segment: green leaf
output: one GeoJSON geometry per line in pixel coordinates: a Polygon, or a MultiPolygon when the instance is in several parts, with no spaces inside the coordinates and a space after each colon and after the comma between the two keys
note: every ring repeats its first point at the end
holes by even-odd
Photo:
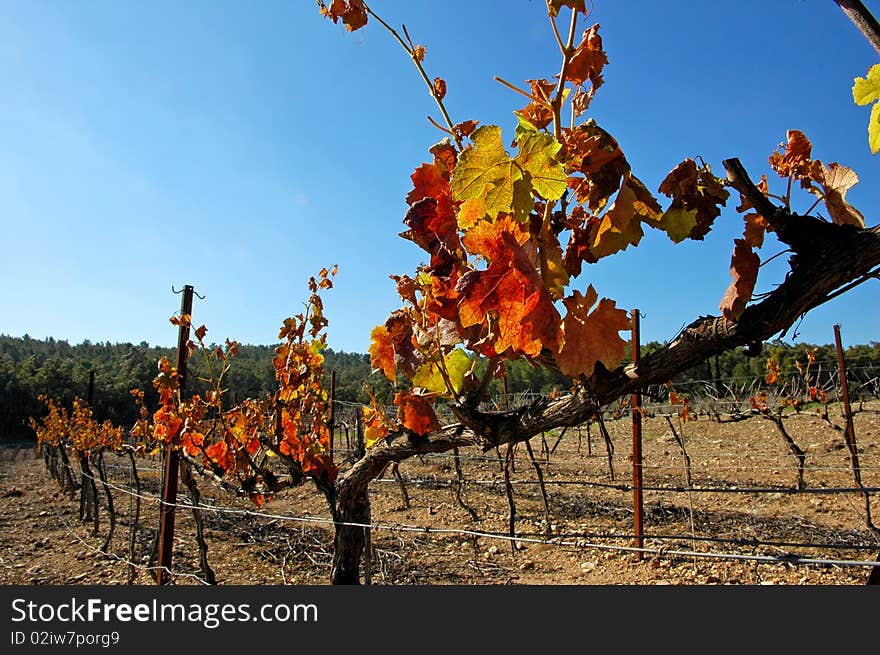
{"type": "Polygon", "coordinates": [[[513,162],[503,147],[500,127],[489,125],[478,128],[472,135],[473,144],[462,153],[452,175],[451,188],[454,199],[459,201],[484,200],[486,213],[492,220],[500,213],[508,213],[512,211],[514,195],[514,184],[522,178],[522,172],[513,162]]]}
{"type": "Polygon", "coordinates": [[[697,209],[687,210],[682,208],[669,208],[663,215],[660,221],[659,227],[666,232],[670,239],[675,243],[679,243],[687,238],[697,223],[697,209]]]}
{"type": "Polygon", "coordinates": [[[556,160],[555,156],[561,148],[561,144],[551,135],[545,132],[539,132],[525,120],[520,118],[520,124],[516,132],[517,143],[519,144],[519,153],[513,161],[529,174],[534,191],[546,200],[556,200],[561,198],[567,187],[566,182],[567,177],[561,163],[556,160]]]}
{"type": "MultiPolygon", "coordinates": [[[[415,375],[412,380],[414,387],[421,387],[432,393],[448,395],[448,389],[438,366],[432,360],[422,365],[415,375]]],[[[471,366],[471,360],[464,350],[457,348],[444,357],[444,365],[456,394],[461,392],[465,375],[471,366]]]]}
{"type": "Polygon", "coordinates": [[[873,155],[880,152],[880,64],[874,64],[865,78],[855,78],[853,89],[854,102],[859,105],[866,105],[875,102],[870,115],[868,128],[869,146],[873,155]]]}
{"type": "Polygon", "coordinates": [[[557,200],[566,190],[566,177],[562,164],[554,159],[561,146],[550,134],[539,131],[525,119],[520,118],[516,134],[519,152],[512,160],[503,146],[500,126],[482,126],[472,134],[473,145],[462,153],[452,175],[451,188],[455,200],[465,203],[461,210],[468,218],[468,225],[477,217],[473,214],[483,213],[493,220],[501,213],[512,213],[517,220],[526,221],[533,207],[536,194],[547,200],[557,200]]]}

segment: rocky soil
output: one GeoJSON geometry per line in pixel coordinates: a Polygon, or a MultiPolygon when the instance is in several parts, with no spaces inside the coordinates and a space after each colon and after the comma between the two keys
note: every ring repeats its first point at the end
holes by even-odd
{"type": "MultiPolygon", "coordinates": [[[[633,545],[631,426],[628,417],[606,422],[615,448],[611,460],[596,426],[535,438],[531,444],[546,484],[550,520],[546,514],[536,470],[523,444],[516,449],[512,479],[516,538],[508,539],[510,511],[498,452],[462,452],[461,503],[454,459],[450,453],[402,463],[403,488],[390,469],[371,489],[373,527],[368,572],[371,584],[486,585],[764,585],[862,585],[871,569],[843,564],[848,561],[874,561],[880,551],[880,534],[867,528],[865,500],[861,494],[827,491],[854,486],[850,458],[841,433],[813,413],[805,412],[785,419],[787,431],[806,454],[805,491],[796,493],[797,461],[772,423],[757,416],[741,422],[718,423],[705,416],[684,424],[658,416],[644,420],[645,547],[654,551],[640,556],[625,549],[633,545]],[[690,485],[684,457],[671,429],[682,436],[690,462],[690,485]],[[802,558],[822,559],[825,563],[807,564],[802,558]]],[[[0,464],[0,584],[153,584],[148,557],[158,522],[159,461],[142,459],[139,463],[142,500],[135,535],[133,564],[129,562],[135,498],[125,492],[131,482],[127,459],[110,455],[107,460],[116,516],[116,529],[105,554],[100,550],[108,531],[108,514],[102,493],[97,535],[91,522],[79,521],[79,498],[62,493],[31,446],[4,447],[0,464]]],[[[320,585],[329,583],[333,531],[323,499],[307,484],[258,508],[201,481],[209,561],[219,584],[320,585]]],[[[866,405],[855,419],[863,482],[868,487],[880,487],[880,410],[866,405]]],[[[174,557],[175,584],[199,584],[202,579],[191,513],[178,512],[174,557]]],[[[880,503],[874,494],[872,514],[880,524],[880,503]]]]}

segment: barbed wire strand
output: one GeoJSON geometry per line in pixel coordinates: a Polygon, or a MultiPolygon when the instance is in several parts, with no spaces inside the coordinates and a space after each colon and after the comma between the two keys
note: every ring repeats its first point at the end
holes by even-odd
{"type": "MultiPolygon", "coordinates": [[[[205,504],[194,505],[190,503],[175,502],[167,505],[182,509],[197,510],[293,522],[365,528],[395,532],[408,532],[426,534],[451,534],[513,542],[528,543],[620,552],[650,554],[659,556],[694,557],[738,561],[747,561],[804,565],[859,567],[873,567],[877,565],[877,561],[844,560],[824,558],[811,558],[789,553],[780,556],[674,550],[663,548],[642,548],[591,543],[581,539],[566,541],[559,538],[543,539],[458,528],[443,528],[377,521],[369,523],[335,521],[328,517],[301,517],[244,509],[221,507],[205,504]]],[[[140,497],[162,503],[161,498],[142,495],[140,497]]],[[[131,492],[114,484],[114,488],[126,493],[131,492]]],[[[84,542],[92,550],[102,552],[84,542]]],[[[128,561],[113,555],[120,561],[128,561]]],[[[78,540],[83,540],[74,534],[78,540]]]]}
{"type": "MultiPolygon", "coordinates": [[[[182,577],[191,578],[206,586],[211,586],[208,582],[202,578],[194,574],[168,570],[162,566],[146,566],[133,562],[114,553],[105,552],[90,544],[74,532],[58,511],[54,503],[50,503],[57,519],[66,532],[73,537],[89,550],[104,557],[108,557],[119,562],[143,571],[154,573],[160,569],[164,569],[170,574],[176,577],[182,577]]],[[[132,493],[131,496],[137,496],[137,494],[132,493]]]]}

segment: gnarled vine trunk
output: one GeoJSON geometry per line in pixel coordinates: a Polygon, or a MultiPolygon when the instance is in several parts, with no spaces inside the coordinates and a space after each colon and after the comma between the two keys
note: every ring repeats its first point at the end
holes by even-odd
{"type": "Polygon", "coordinates": [[[359,584],[360,580],[359,567],[365,544],[365,530],[364,526],[369,520],[369,506],[368,489],[363,487],[342,496],[338,499],[334,518],[337,523],[334,539],[334,559],[332,573],[332,584],[359,584]]]}
{"type": "Polygon", "coordinates": [[[541,399],[529,406],[505,412],[480,412],[475,406],[461,405],[454,408],[459,422],[416,441],[402,437],[369,450],[337,480],[334,516],[336,523],[333,584],[359,584],[358,569],[364,546],[363,527],[353,525],[365,523],[369,483],[381,474],[388,463],[423,454],[449,451],[455,448],[477,445],[486,451],[504,444],[514,444],[555,428],[579,425],[588,419],[601,407],[650,384],[663,383],[713,356],[736,347],[758,345],[790,327],[805,313],[863,282],[880,276],[880,226],[868,229],[833,224],[811,216],[800,216],[776,207],[755,187],[737,159],[724,161],[731,185],[747,198],[772,227],[781,242],[791,247],[790,270],[783,282],[764,299],[748,307],[737,321],[707,315],[692,322],[663,348],[643,357],[638,365],[626,365],[609,372],[599,364],[590,379],[581,382],[572,394],[556,399],[541,399]]]}

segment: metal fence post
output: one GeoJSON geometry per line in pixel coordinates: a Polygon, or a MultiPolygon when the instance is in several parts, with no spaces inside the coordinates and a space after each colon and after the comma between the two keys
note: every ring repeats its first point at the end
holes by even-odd
{"type": "MultiPolygon", "coordinates": [[[[644,514],[642,490],[643,484],[642,459],[642,426],[641,403],[641,390],[637,389],[631,396],[631,403],[633,438],[632,444],[633,486],[634,528],[635,539],[634,544],[636,548],[643,548],[643,524],[644,514]]],[[[639,309],[633,309],[631,314],[632,328],[631,347],[632,355],[631,360],[636,370],[640,361],[640,338],[639,309]]],[[[637,557],[640,561],[643,557],[642,552],[637,552],[637,557]]]]}
{"type": "MultiPolygon", "coordinates": [[[[179,466],[179,453],[176,442],[178,435],[174,435],[172,442],[165,446],[164,481],[161,504],[159,536],[158,566],[156,580],[160,586],[169,582],[172,560],[173,542],[179,466]]],[[[181,315],[189,316],[190,320],[182,321],[179,327],[177,354],[177,370],[179,377],[179,392],[182,399],[185,392],[188,352],[187,346],[189,335],[192,311],[193,289],[192,285],[185,285],[181,305],[181,315]]]]}

